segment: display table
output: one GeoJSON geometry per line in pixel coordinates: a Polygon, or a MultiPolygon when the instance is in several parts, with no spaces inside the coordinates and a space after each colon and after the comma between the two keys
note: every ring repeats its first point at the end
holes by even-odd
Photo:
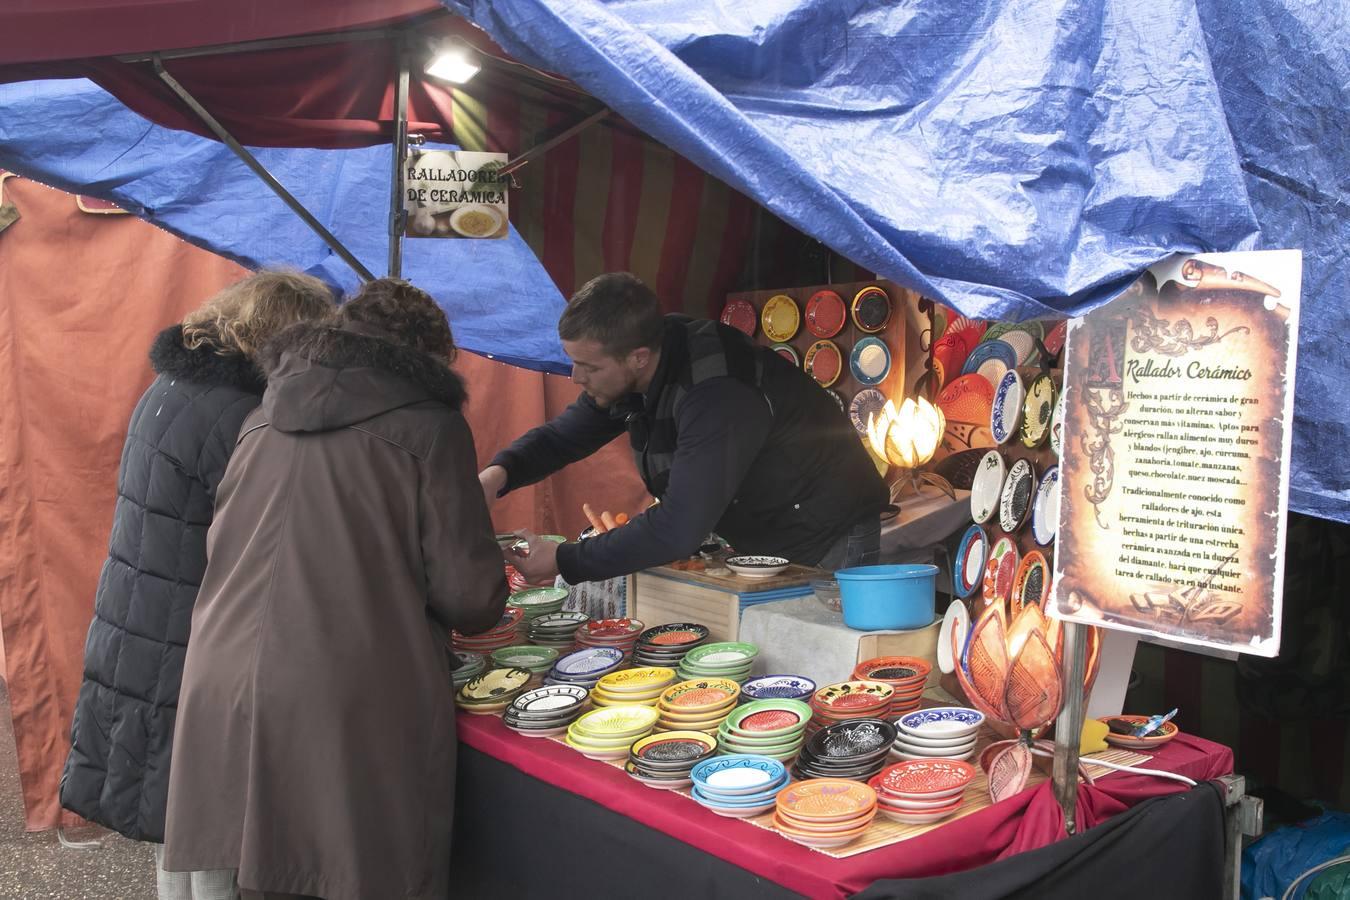
{"type": "MultiPolygon", "coordinates": [[[[1061,813],[1046,782],[1015,797],[902,842],[840,860],[796,844],[771,831],[711,813],[683,795],[646,788],[615,767],[588,759],[556,741],[520,737],[494,717],[458,716],[462,744],[454,879],[504,886],[506,895],[524,895],[519,888],[536,877],[543,886],[555,881],[555,896],[569,896],[566,884],[592,884],[593,896],[780,897],[787,892],[814,897],[847,897],[885,879],[923,878],[972,869],[1052,845],[1063,837],[1061,813]],[[518,869],[483,871],[501,857],[501,843],[514,841],[520,845],[509,848],[518,869]],[[547,833],[550,849],[532,859],[527,834],[547,833]],[[610,879],[622,871],[646,873],[642,883],[625,884],[610,879]],[[575,868],[590,868],[596,880],[576,882],[575,868]]],[[[1149,798],[1177,794],[1200,796],[1208,787],[1189,791],[1179,782],[1118,772],[1079,788],[1078,821],[1089,830],[1149,798]]],[[[1232,752],[1226,747],[1184,734],[1157,750],[1149,765],[1203,781],[1232,771],[1232,752]]],[[[1218,845],[1218,877],[1222,878],[1222,810],[1216,794],[1214,833],[1200,829],[1218,845]]],[[[1145,871],[1158,871],[1161,853],[1185,843],[1176,836],[1153,850],[1145,871]]],[[[1163,834],[1158,820],[1145,828],[1153,836],[1163,834]]],[[[1061,844],[1092,838],[1092,829],[1061,844]]],[[[1176,866],[1192,865],[1178,858],[1176,866]]]]}
{"type": "MultiPolygon", "coordinates": [[[[901,631],[858,631],[845,626],[841,613],[828,609],[813,596],[749,608],[743,614],[740,627],[740,639],[755,644],[759,649],[756,669],[769,673],[793,673],[811,678],[820,686],[843,679],[859,661],[879,656],[899,655],[920,657],[932,662],[935,658],[940,619],[921,629],[901,631]]],[[[935,685],[940,675],[935,664],[929,683],[935,685]]]]}

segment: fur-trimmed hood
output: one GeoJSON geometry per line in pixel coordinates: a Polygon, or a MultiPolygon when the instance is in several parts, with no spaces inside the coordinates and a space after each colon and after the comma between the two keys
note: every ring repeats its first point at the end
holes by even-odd
{"type": "Polygon", "coordinates": [[[284,431],[325,431],[345,427],[398,408],[429,401],[439,402],[458,412],[468,398],[461,378],[436,358],[401,346],[389,339],[329,325],[302,323],[289,327],[262,349],[258,360],[269,381],[262,405],[270,425],[284,431]]]}
{"type": "Polygon", "coordinates": [[[157,373],[202,384],[230,386],[252,393],[262,395],[266,383],[263,374],[253,362],[243,355],[235,354],[222,355],[207,347],[189,349],[184,346],[182,325],[174,325],[160,332],[153,343],[149,355],[151,365],[157,373]]]}

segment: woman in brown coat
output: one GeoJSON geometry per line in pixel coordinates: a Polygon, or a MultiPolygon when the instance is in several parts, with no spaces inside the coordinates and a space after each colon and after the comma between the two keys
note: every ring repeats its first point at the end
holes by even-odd
{"type": "Polygon", "coordinates": [[[427,294],[403,282],[383,278],[364,287],[327,325],[301,325],[284,332],[262,359],[270,380],[260,408],[246,419],[223,483],[208,540],[209,560],[193,619],[180,702],[170,785],[165,866],[168,870],[235,868],[245,896],[292,894],[338,900],[447,897],[456,738],[446,629],[479,632],[499,621],[507,592],[502,561],[479,484],[472,435],[459,409],[466,398],[460,379],[447,367],[455,349],[445,316],[427,294]]]}

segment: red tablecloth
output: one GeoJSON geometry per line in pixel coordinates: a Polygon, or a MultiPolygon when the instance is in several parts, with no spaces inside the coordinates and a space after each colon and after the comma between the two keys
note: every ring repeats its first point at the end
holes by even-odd
{"type": "MultiPolygon", "coordinates": [[[[966,870],[1018,853],[1042,847],[1064,837],[1063,819],[1049,781],[1012,798],[917,837],[840,860],[783,839],[780,835],[741,821],[718,816],[678,793],[649,789],[630,778],[617,767],[588,759],[552,740],[523,738],[506,728],[497,717],[460,714],[458,721],[460,738],[470,746],[543,781],[583,797],[806,896],[817,898],[844,898],[883,878],[919,878],[966,870]]],[[[1097,780],[1095,785],[1080,785],[1077,814],[1080,828],[1092,826],[1148,798],[1188,789],[1178,781],[1118,772],[1097,780]]],[[[1157,750],[1147,767],[1179,773],[1200,782],[1232,772],[1233,754],[1227,747],[1182,733],[1157,750]]]]}

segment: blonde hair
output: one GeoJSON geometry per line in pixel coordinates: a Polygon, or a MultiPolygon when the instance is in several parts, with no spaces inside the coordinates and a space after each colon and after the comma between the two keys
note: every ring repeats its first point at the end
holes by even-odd
{"type": "Polygon", "coordinates": [[[205,346],[220,355],[239,354],[252,358],[263,343],[284,328],[298,322],[326,317],[335,311],[334,297],[329,287],[317,278],[294,271],[270,270],[253,274],[227,287],[182,319],[183,345],[191,351],[205,346]]]}

